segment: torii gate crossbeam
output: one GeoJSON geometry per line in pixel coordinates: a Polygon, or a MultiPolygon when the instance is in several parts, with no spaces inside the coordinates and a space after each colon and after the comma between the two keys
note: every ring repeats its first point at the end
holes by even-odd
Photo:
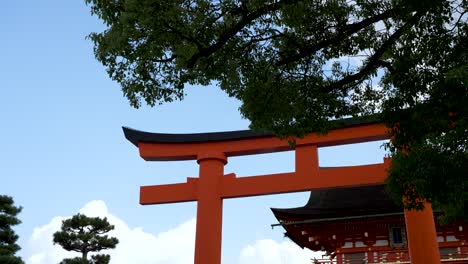
{"type": "MultiPolygon", "coordinates": [[[[241,131],[214,133],[188,134],[183,135],[150,133],[124,128],[125,137],[138,147],[142,158],[148,161],[163,161],[196,160],[199,165],[199,178],[187,178],[187,182],[182,183],[152,186],[142,186],[140,190],[140,202],[143,205],[193,201],[197,201],[197,218],[195,252],[194,264],[218,264],[221,260],[222,216],[223,199],[261,195],[306,191],[316,189],[376,184],[382,183],[387,175],[387,170],[390,161],[386,159],[380,164],[333,168],[319,168],[317,151],[319,147],[340,145],[387,139],[387,128],[382,124],[371,122],[359,122],[348,120],[325,135],[309,134],[295,142],[295,172],[236,178],[235,174],[224,174],[224,166],[230,157],[293,150],[287,140],[281,140],[271,134],[260,134],[249,131],[241,131]]],[[[417,214],[412,216],[415,221],[406,221],[415,224],[410,229],[417,230],[419,221],[428,222],[427,212],[424,216],[417,214]]],[[[435,239],[435,227],[431,217],[433,230],[424,237],[419,239],[431,241],[435,239]]],[[[411,234],[420,234],[408,230],[408,240],[411,246],[411,234]]],[[[426,256],[423,261],[414,263],[440,263],[430,262],[426,256]]],[[[434,249],[433,242],[430,248],[423,246],[423,250],[434,249]]],[[[431,229],[430,222],[426,228],[431,229]]],[[[411,256],[418,256],[417,252],[411,256]]],[[[434,248],[438,251],[436,243],[434,248]]]]}

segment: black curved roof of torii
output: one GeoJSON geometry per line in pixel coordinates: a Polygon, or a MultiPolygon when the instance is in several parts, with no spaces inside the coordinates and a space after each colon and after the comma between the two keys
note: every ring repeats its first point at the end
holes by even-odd
{"type": "Polygon", "coordinates": [[[250,130],[229,131],[223,132],[192,133],[188,134],[155,133],[141,131],[126,127],[123,127],[123,129],[125,136],[130,142],[136,146],[138,146],[138,142],[147,142],[170,143],[192,143],[199,142],[218,141],[233,140],[253,138],[260,137],[271,136],[274,134],[270,132],[261,133],[250,130]]]}
{"type": "Polygon", "coordinates": [[[277,219],[281,219],[287,215],[294,218],[313,219],[332,218],[346,216],[364,216],[403,212],[403,207],[395,201],[386,188],[384,183],[379,185],[372,185],[353,187],[346,187],[311,191],[309,201],[302,207],[281,209],[275,208],[271,208],[277,219]]]}
{"type": "MultiPolygon", "coordinates": [[[[228,131],[224,132],[193,133],[187,134],[156,133],[141,131],[123,126],[123,131],[127,140],[128,140],[137,147],[139,142],[175,143],[188,143],[221,141],[236,140],[271,136],[275,135],[271,132],[255,132],[251,130],[228,131]]],[[[378,121],[374,118],[367,118],[360,119],[352,119],[352,118],[336,120],[332,121],[332,128],[340,128],[368,124],[377,123],[378,121]]]]}

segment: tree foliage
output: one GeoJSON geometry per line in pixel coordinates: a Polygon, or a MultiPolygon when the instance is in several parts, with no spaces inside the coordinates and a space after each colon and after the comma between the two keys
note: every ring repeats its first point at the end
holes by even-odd
{"type": "Polygon", "coordinates": [[[81,257],[77,257],[69,259],[65,259],[58,264],[108,264],[110,261],[110,256],[108,255],[102,254],[99,254],[91,256],[91,260],[84,259],[81,257]]]}
{"type": "Polygon", "coordinates": [[[79,257],[71,259],[64,259],[60,264],[107,264],[110,260],[110,255],[95,255],[91,256],[91,260],[88,260],[88,253],[98,252],[102,250],[115,248],[119,241],[114,237],[108,237],[107,233],[115,228],[109,223],[106,218],[102,219],[98,217],[88,217],[82,214],[76,214],[72,218],[63,220],[61,230],[54,233],[53,238],[54,244],[58,244],[68,251],[73,251],[81,253],[83,257],[79,257]]]}
{"type": "Polygon", "coordinates": [[[19,224],[22,222],[16,216],[21,212],[22,208],[14,206],[14,201],[12,197],[4,195],[0,195],[0,263],[5,264],[20,264],[24,263],[20,257],[15,256],[16,252],[21,249],[16,243],[18,239],[18,235],[16,235],[14,231],[11,227],[19,224]]]}
{"type": "Polygon", "coordinates": [[[312,131],[326,132],[330,127],[329,120],[350,117],[359,117],[375,114],[391,128],[392,143],[388,146],[394,159],[389,179],[392,190],[400,195],[408,194],[407,207],[419,207],[424,199],[444,209],[447,214],[466,216],[465,204],[468,200],[466,188],[467,127],[468,77],[468,0],[462,0],[248,0],[177,0],[173,1],[155,0],[85,0],[91,7],[92,13],[101,18],[108,27],[104,32],[91,34],[90,38],[94,41],[96,58],[106,67],[110,77],[120,83],[124,94],[134,107],[139,107],[142,99],[150,106],[183,98],[185,84],[216,84],[230,95],[242,101],[241,114],[251,121],[252,129],[273,131],[280,136],[301,136],[312,131]],[[419,164],[417,152],[433,159],[431,164],[445,164],[452,169],[426,169],[429,160],[419,164]]]}

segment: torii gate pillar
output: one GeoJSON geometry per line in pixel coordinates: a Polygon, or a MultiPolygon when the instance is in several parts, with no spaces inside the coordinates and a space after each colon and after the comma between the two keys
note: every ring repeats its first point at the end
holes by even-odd
{"type": "MultiPolygon", "coordinates": [[[[384,163],[356,166],[319,169],[317,149],[321,147],[356,143],[387,139],[387,128],[382,124],[371,121],[342,120],[325,136],[311,134],[296,140],[295,151],[295,172],[236,178],[235,174],[224,175],[224,167],[228,157],[293,150],[287,141],[278,139],[274,135],[266,133],[261,134],[250,131],[239,131],[215,133],[188,134],[182,135],[150,133],[124,128],[125,137],[138,147],[142,158],[149,161],[197,160],[199,164],[199,178],[187,178],[187,183],[182,183],[152,186],[141,186],[140,191],[140,203],[144,205],[192,201],[197,201],[197,217],[195,251],[195,264],[217,264],[221,263],[222,215],[223,199],[261,195],[306,191],[317,189],[378,184],[382,184],[387,176],[387,170],[390,161],[385,158],[384,163]]],[[[432,211],[429,206],[424,212],[405,212],[411,261],[414,264],[431,264],[440,263],[432,211]]]]}
{"type": "Polygon", "coordinates": [[[421,211],[409,210],[405,210],[405,220],[407,233],[408,247],[411,263],[416,264],[436,264],[441,263],[439,250],[432,207],[430,203],[425,203],[425,208],[421,211]]]}
{"type": "Polygon", "coordinates": [[[224,166],[227,162],[226,156],[221,153],[205,153],[196,158],[199,165],[198,196],[196,233],[195,256],[194,263],[221,263],[222,226],[222,210],[223,202],[221,196],[222,177],[224,176],[224,166]]]}

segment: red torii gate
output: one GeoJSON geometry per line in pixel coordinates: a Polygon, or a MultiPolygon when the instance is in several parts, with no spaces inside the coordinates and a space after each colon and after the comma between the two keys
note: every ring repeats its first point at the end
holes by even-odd
{"type": "MultiPolygon", "coordinates": [[[[371,121],[340,120],[336,122],[336,126],[326,135],[309,134],[297,140],[295,146],[295,172],[253,176],[237,178],[235,174],[224,175],[224,166],[227,162],[228,157],[285,151],[292,150],[288,142],[268,133],[259,134],[248,130],[228,132],[191,134],[164,134],[144,132],[124,127],[125,137],[139,148],[141,157],[148,161],[164,161],[197,160],[199,167],[199,178],[188,178],[186,183],[140,187],[140,204],[145,205],[193,201],[197,201],[197,216],[195,254],[194,264],[217,264],[221,262],[222,220],[222,206],[224,198],[232,198],[314,190],[315,189],[377,184],[381,183],[385,180],[390,160],[384,158],[384,163],[358,166],[327,168],[319,168],[317,149],[321,147],[341,145],[388,139],[387,128],[382,124],[371,121]]],[[[432,210],[428,203],[422,212],[405,211],[409,249],[412,263],[421,264],[440,263],[438,247],[432,210]]]]}

